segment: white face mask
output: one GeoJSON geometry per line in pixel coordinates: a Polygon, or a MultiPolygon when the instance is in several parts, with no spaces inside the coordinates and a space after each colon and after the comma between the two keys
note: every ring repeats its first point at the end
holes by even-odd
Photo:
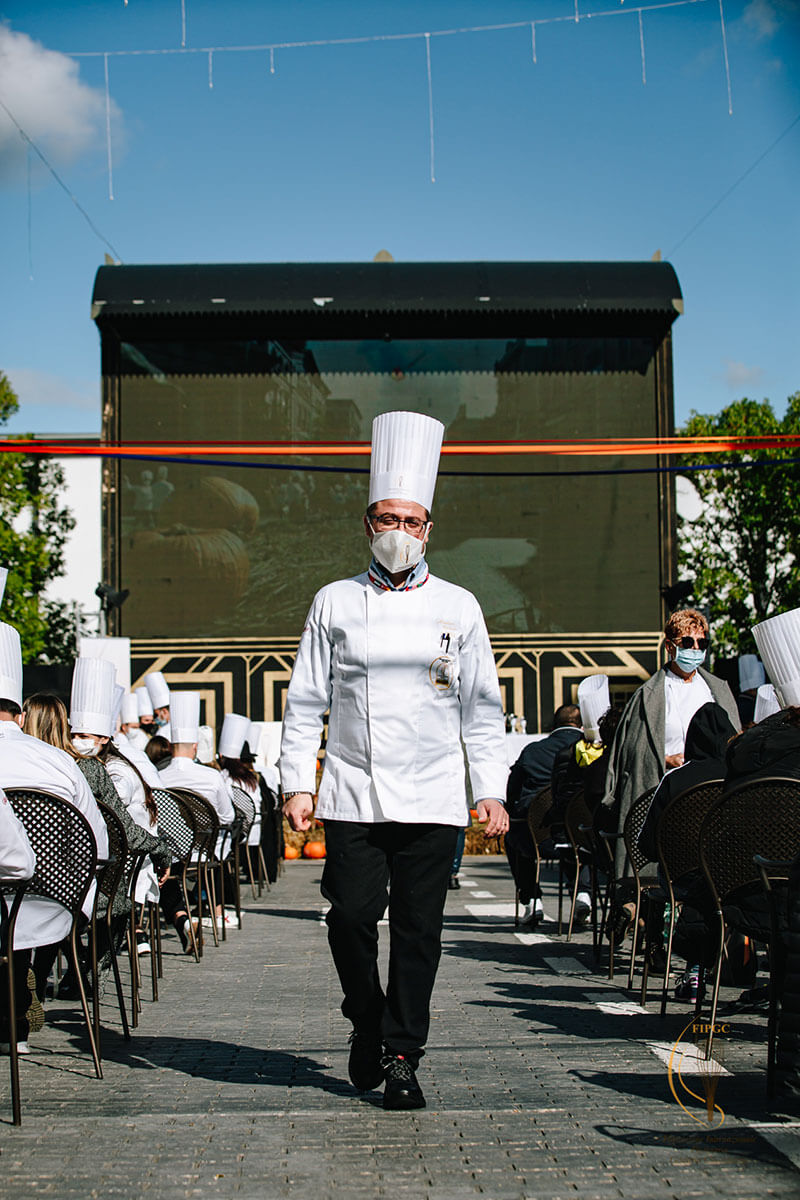
{"type": "Polygon", "coordinates": [[[375,533],[371,545],[372,551],[376,559],[392,574],[413,568],[424,555],[425,545],[423,541],[402,529],[394,529],[375,533]]]}
{"type": "Polygon", "coordinates": [[[72,737],[72,744],[75,750],[82,756],[93,756],[97,754],[100,748],[96,742],[91,738],[78,736],[72,737]]]}

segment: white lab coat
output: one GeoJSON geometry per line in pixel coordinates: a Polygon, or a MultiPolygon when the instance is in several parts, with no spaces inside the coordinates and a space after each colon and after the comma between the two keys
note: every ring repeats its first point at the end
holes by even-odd
{"type": "Polygon", "coordinates": [[[6,881],[23,881],[31,878],[35,868],[35,855],[23,825],[16,816],[4,792],[0,791],[0,878],[6,881]]]}
{"type": "MultiPolygon", "coordinates": [[[[62,750],[23,733],[15,721],[0,720],[0,786],[8,789],[25,788],[45,791],[61,797],[76,806],[88,820],[95,837],[98,859],[105,860],[109,854],[107,827],[85,779],[72,758],[62,750]]],[[[60,942],[70,931],[71,919],[65,908],[56,902],[27,896],[20,907],[15,930],[14,949],[23,949],[60,942]]],[[[95,890],[94,882],[84,902],[83,910],[87,917],[91,915],[95,890]]]]}
{"type": "Polygon", "coordinates": [[[486,628],[477,600],[468,591],[429,575],[424,585],[407,591],[382,591],[364,574],[327,585],[315,596],[300,642],[285,706],[280,764],[283,791],[314,791],[316,762],[325,711],[330,708],[325,761],[316,814],[321,818],[365,822],[430,822],[463,827],[467,819],[463,740],[474,799],[504,799],[508,772],[504,724],[497,673],[486,628]]]}

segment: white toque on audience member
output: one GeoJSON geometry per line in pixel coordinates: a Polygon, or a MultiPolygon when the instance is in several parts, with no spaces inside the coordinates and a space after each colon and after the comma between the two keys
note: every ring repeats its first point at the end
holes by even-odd
{"type": "Polygon", "coordinates": [[[753,719],[755,723],[759,723],[767,717],[779,711],[781,707],[777,698],[774,686],[768,683],[759,687],[756,695],[753,719]]]}
{"type": "Polygon", "coordinates": [[[198,731],[197,748],[196,757],[197,761],[205,765],[209,765],[213,763],[214,759],[214,732],[211,726],[205,725],[201,725],[198,731]]]}
{"type": "Polygon", "coordinates": [[[2,604],[8,575],[8,569],[0,566],[0,604],[2,604]]]}
{"type": "Polygon", "coordinates": [[[221,757],[236,759],[240,757],[244,743],[248,738],[248,734],[251,722],[248,717],[233,713],[225,714],[219,742],[218,752],[221,757]]]}
{"type": "Polygon", "coordinates": [[[70,728],[73,732],[110,737],[114,732],[114,710],[116,698],[116,668],[110,660],[97,658],[78,658],[75,662],[72,684],[69,719],[70,728]]]}
{"type": "Polygon", "coordinates": [[[370,469],[369,503],[394,498],[418,503],[430,512],[432,505],[445,426],[434,418],[415,412],[397,411],[379,414],[373,421],[370,469]]]}
{"type": "Polygon", "coordinates": [[[169,707],[171,703],[170,695],[170,691],[162,672],[156,671],[145,674],[145,684],[152,704],[154,709],[162,707],[169,707]]]}
{"type": "Polygon", "coordinates": [[[138,699],[135,693],[126,692],[122,699],[120,714],[121,724],[138,725],[139,721],[139,710],[138,699]]]}
{"type": "Polygon", "coordinates": [[[0,697],[22,706],[22,668],[21,645],[19,634],[15,628],[5,622],[0,622],[0,697]]]}
{"type": "Polygon", "coordinates": [[[197,743],[199,739],[200,711],[200,693],[195,691],[176,691],[171,695],[170,714],[170,740],[174,743],[197,743]]]}
{"type": "Polygon", "coordinates": [[[145,718],[146,720],[153,717],[153,707],[148,690],[144,685],[135,689],[134,693],[137,701],[139,718],[145,718]]]}
{"type": "Polygon", "coordinates": [[[577,696],[585,738],[587,742],[600,743],[599,724],[600,720],[610,707],[609,678],[604,674],[594,674],[582,680],[578,688],[577,696]]]}
{"type": "Polygon", "coordinates": [[[800,607],[770,618],[754,626],[752,630],[760,655],[770,680],[773,684],[781,707],[800,705],[800,607]]]}

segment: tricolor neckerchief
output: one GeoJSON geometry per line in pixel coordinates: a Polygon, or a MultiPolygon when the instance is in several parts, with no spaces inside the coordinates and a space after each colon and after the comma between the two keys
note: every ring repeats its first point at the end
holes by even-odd
{"type": "Polygon", "coordinates": [[[403,582],[399,585],[395,585],[391,580],[383,567],[373,557],[368,569],[368,575],[370,582],[380,589],[390,591],[406,591],[421,587],[426,583],[429,575],[428,565],[424,557],[417,563],[403,582]]]}

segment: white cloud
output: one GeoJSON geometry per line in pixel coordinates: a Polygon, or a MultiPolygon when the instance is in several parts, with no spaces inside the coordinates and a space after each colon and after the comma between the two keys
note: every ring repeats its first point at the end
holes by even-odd
{"type": "MultiPolygon", "coordinates": [[[[0,97],[30,138],[56,167],[71,164],[87,151],[100,144],[105,130],[105,96],[102,89],[92,88],[80,79],[78,63],[65,55],[48,49],[25,34],[13,31],[6,25],[0,25],[0,97]]],[[[25,168],[26,146],[17,129],[4,111],[0,108],[0,181],[18,177],[25,168]]],[[[119,113],[114,106],[112,116],[118,125],[119,113]]]]}
{"type": "Polygon", "coordinates": [[[5,372],[20,402],[19,411],[3,429],[16,432],[70,432],[74,429],[100,431],[101,418],[99,381],[72,380],[35,369],[7,367],[5,372]]]}
{"type": "Polygon", "coordinates": [[[745,24],[754,32],[757,39],[761,39],[773,36],[780,24],[776,5],[768,0],[750,0],[743,11],[742,18],[745,24]]]}
{"type": "Polygon", "coordinates": [[[723,378],[728,387],[733,390],[740,391],[760,384],[765,374],[764,369],[758,366],[749,366],[741,362],[726,360],[723,378]]]}

